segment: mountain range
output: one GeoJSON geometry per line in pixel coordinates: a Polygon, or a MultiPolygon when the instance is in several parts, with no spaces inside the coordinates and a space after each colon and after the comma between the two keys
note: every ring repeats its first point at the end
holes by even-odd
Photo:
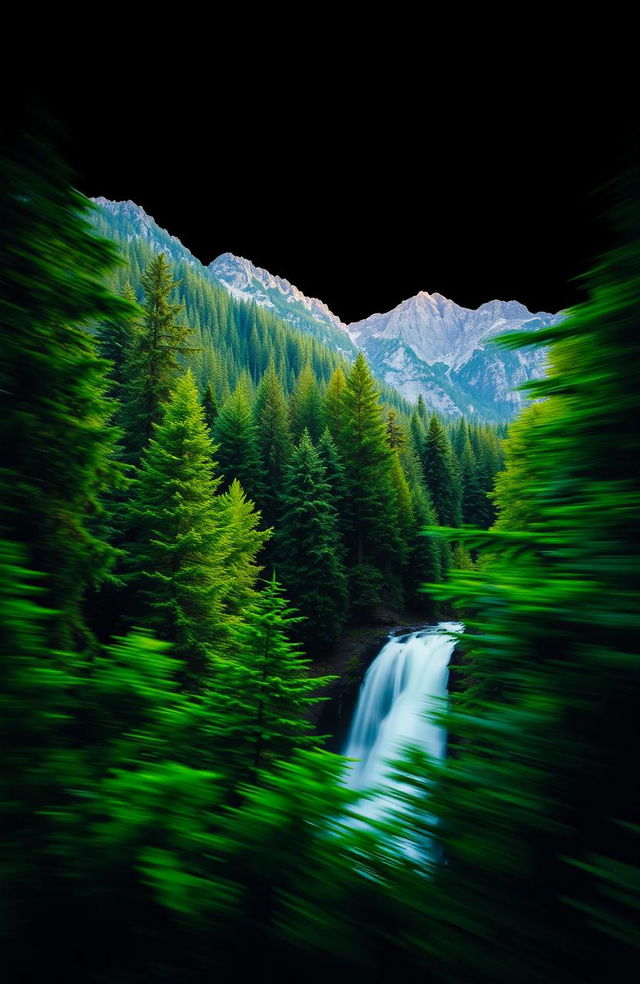
{"type": "Polygon", "coordinates": [[[491,300],[476,309],[465,308],[437,293],[420,292],[387,312],[373,314],[363,320],[345,325],[322,300],[308,297],[287,280],[227,251],[205,266],[140,207],[131,201],[119,202],[96,198],[113,240],[141,239],[174,259],[196,267],[234,297],[269,309],[281,319],[303,333],[308,333],[352,361],[360,349],[365,354],[376,376],[413,402],[422,394],[428,406],[446,414],[469,416],[497,422],[511,419],[526,400],[523,394],[513,388],[544,374],[545,350],[535,347],[512,351],[498,347],[491,339],[505,331],[534,331],[562,320],[563,313],[531,312],[518,301],[491,300]]]}

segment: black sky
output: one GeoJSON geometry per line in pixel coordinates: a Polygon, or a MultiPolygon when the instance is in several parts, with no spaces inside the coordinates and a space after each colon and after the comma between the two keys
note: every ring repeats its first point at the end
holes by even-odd
{"type": "Polygon", "coordinates": [[[346,322],[389,309],[420,290],[437,291],[470,308],[492,298],[521,300],[532,310],[558,311],[580,300],[583,291],[574,278],[587,270],[603,242],[602,197],[592,194],[621,169],[629,143],[626,120],[590,99],[579,103],[561,94],[518,101],[516,109],[484,92],[462,102],[362,87],[329,97],[321,89],[298,110],[284,90],[231,94],[227,99],[173,95],[130,111],[113,90],[92,98],[89,112],[77,88],[50,97],[50,106],[68,132],[63,151],[76,172],[76,185],[87,195],[134,200],[205,263],[228,249],[290,280],[307,294],[320,297],[346,322]]]}

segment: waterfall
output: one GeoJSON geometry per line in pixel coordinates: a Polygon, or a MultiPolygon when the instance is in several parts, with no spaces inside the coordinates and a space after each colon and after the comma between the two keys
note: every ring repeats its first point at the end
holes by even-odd
{"type": "Polygon", "coordinates": [[[442,709],[442,699],[447,696],[448,665],[456,640],[446,633],[463,631],[463,625],[445,622],[433,627],[390,639],[382,649],[367,672],[362,685],[353,721],[343,753],[346,757],[357,760],[351,766],[344,781],[352,788],[367,791],[377,787],[381,792],[373,799],[363,800],[358,812],[372,818],[379,818],[394,802],[391,794],[396,783],[388,777],[388,761],[396,756],[402,743],[410,742],[420,746],[436,759],[442,759],[446,753],[446,730],[434,721],[428,712],[442,709]]]}

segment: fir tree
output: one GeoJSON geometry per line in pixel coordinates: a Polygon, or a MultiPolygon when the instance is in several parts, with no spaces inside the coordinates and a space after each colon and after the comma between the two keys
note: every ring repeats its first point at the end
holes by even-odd
{"type": "Polygon", "coordinates": [[[424,452],[424,446],[426,439],[426,430],[421,418],[415,410],[411,417],[409,427],[409,434],[412,448],[422,462],[424,452]]]}
{"type": "Polygon", "coordinates": [[[337,513],[331,499],[331,491],[327,483],[325,469],[306,429],[292,455],[283,498],[283,517],[276,541],[277,565],[281,580],[292,603],[306,619],[298,632],[307,651],[315,651],[339,637],[345,620],[347,594],[345,573],[342,563],[337,513]]]}
{"type": "Polygon", "coordinates": [[[122,387],[126,378],[125,368],[131,358],[132,351],[136,343],[136,339],[140,314],[135,293],[128,281],[121,292],[123,297],[131,306],[129,317],[122,315],[119,319],[101,322],[97,330],[97,338],[100,355],[110,363],[109,376],[113,383],[110,394],[119,399],[122,395],[122,387]]]}
{"type": "Polygon", "coordinates": [[[308,747],[316,743],[308,717],[308,709],[320,699],[316,692],[333,678],[325,677],[313,678],[308,675],[309,661],[288,637],[300,620],[285,601],[281,587],[274,578],[265,584],[245,613],[245,620],[234,628],[231,643],[225,655],[216,659],[217,670],[215,700],[221,714],[211,723],[212,739],[224,754],[237,780],[255,778],[260,770],[272,765],[275,760],[289,757],[296,748],[308,747]]]}
{"type": "Polygon", "coordinates": [[[490,515],[488,501],[479,484],[477,463],[469,441],[467,437],[462,450],[460,467],[462,491],[462,517],[464,522],[484,529],[489,525],[490,515]]]}
{"type": "Polygon", "coordinates": [[[329,381],[324,398],[324,405],[327,424],[336,443],[340,444],[342,437],[342,432],[344,421],[343,399],[346,387],[346,379],[343,370],[339,366],[333,373],[329,381]]]}
{"type": "Polygon", "coordinates": [[[215,425],[216,417],[217,419],[218,408],[211,384],[208,384],[205,390],[202,400],[202,404],[205,420],[210,431],[212,434],[215,425]]]}
{"type": "Polygon", "coordinates": [[[342,401],[343,413],[342,444],[353,517],[352,551],[356,564],[362,564],[365,560],[385,562],[398,549],[397,506],[391,477],[392,457],[378,393],[363,355],[360,352],[347,379],[342,401]]]}
{"type": "Polygon", "coordinates": [[[127,409],[127,443],[133,460],[137,461],[139,455],[152,437],[154,423],[160,422],[163,406],[169,398],[170,392],[180,368],[178,358],[196,352],[191,340],[192,330],[176,321],[182,310],[183,304],[171,302],[169,298],[180,282],[173,280],[170,267],[163,253],[158,253],[151,261],[141,279],[144,294],[142,323],[137,338],[137,343],[126,369],[128,384],[125,394],[127,409]]]}
{"type": "Polygon", "coordinates": [[[172,643],[174,655],[186,666],[186,682],[190,688],[201,686],[207,675],[210,650],[222,637],[222,601],[225,589],[224,551],[221,547],[221,529],[214,498],[220,479],[214,476],[213,447],[192,375],[188,373],[179,379],[148,449],[144,453],[130,511],[139,538],[130,547],[128,566],[133,575],[141,607],[138,624],[154,630],[161,639],[172,643]]]}
{"type": "Polygon", "coordinates": [[[264,486],[262,499],[265,522],[277,525],[281,514],[281,504],[286,468],[290,457],[292,445],[287,404],[282,386],[277,377],[274,366],[270,364],[259,385],[256,402],[257,436],[261,462],[261,475],[264,486]]]}
{"type": "Polygon", "coordinates": [[[254,501],[262,499],[262,478],[260,472],[260,461],[257,431],[252,409],[250,395],[245,384],[241,380],[233,392],[220,409],[214,430],[214,439],[218,448],[217,453],[220,468],[223,474],[227,488],[235,477],[245,491],[254,501]]]}
{"type": "Polygon", "coordinates": [[[323,405],[317,381],[310,365],[306,364],[301,371],[290,400],[290,412],[293,438],[298,442],[303,432],[306,428],[314,444],[318,440],[325,426],[323,405]]]}
{"type": "Polygon", "coordinates": [[[222,548],[224,555],[224,564],[227,580],[224,593],[225,610],[228,616],[242,617],[247,605],[253,601],[255,596],[255,586],[262,567],[258,565],[256,559],[271,536],[273,531],[258,529],[261,525],[261,514],[247,498],[239,482],[234,480],[226,493],[217,498],[217,505],[220,527],[222,531],[222,548]]]}
{"type": "Polygon", "coordinates": [[[405,433],[403,429],[397,420],[397,412],[390,408],[387,412],[387,431],[389,446],[395,450],[400,450],[405,447],[407,440],[405,433]]]}
{"type": "Polygon", "coordinates": [[[434,414],[430,421],[424,448],[424,473],[440,524],[446,526],[459,526],[461,522],[461,491],[459,478],[450,446],[443,428],[434,414]]]}
{"type": "Polygon", "coordinates": [[[328,427],[324,430],[316,449],[325,470],[325,475],[331,497],[331,502],[338,515],[338,526],[343,540],[351,525],[351,512],[344,464],[340,453],[328,427]]]}

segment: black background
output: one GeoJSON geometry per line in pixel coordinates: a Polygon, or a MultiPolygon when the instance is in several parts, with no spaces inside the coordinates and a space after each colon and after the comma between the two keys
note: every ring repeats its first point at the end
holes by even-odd
{"type": "Polygon", "coordinates": [[[600,189],[626,165],[634,123],[628,111],[617,106],[610,91],[578,84],[561,89],[514,91],[506,74],[487,87],[467,82],[463,98],[446,85],[418,85],[415,76],[394,86],[366,76],[346,87],[316,85],[298,95],[295,77],[240,85],[221,76],[201,89],[151,82],[133,98],[126,84],[90,89],[76,83],[41,90],[40,96],[66,132],[60,148],[76,174],[75,183],[85,195],[134,200],[206,264],[224,250],[239,254],[296,284],[307,295],[320,297],[346,322],[389,309],[420,290],[437,291],[470,308],[493,298],[522,300],[531,310],[557,311],[581,300],[583,289],[579,280],[608,240],[600,218],[607,201],[600,189]]]}

